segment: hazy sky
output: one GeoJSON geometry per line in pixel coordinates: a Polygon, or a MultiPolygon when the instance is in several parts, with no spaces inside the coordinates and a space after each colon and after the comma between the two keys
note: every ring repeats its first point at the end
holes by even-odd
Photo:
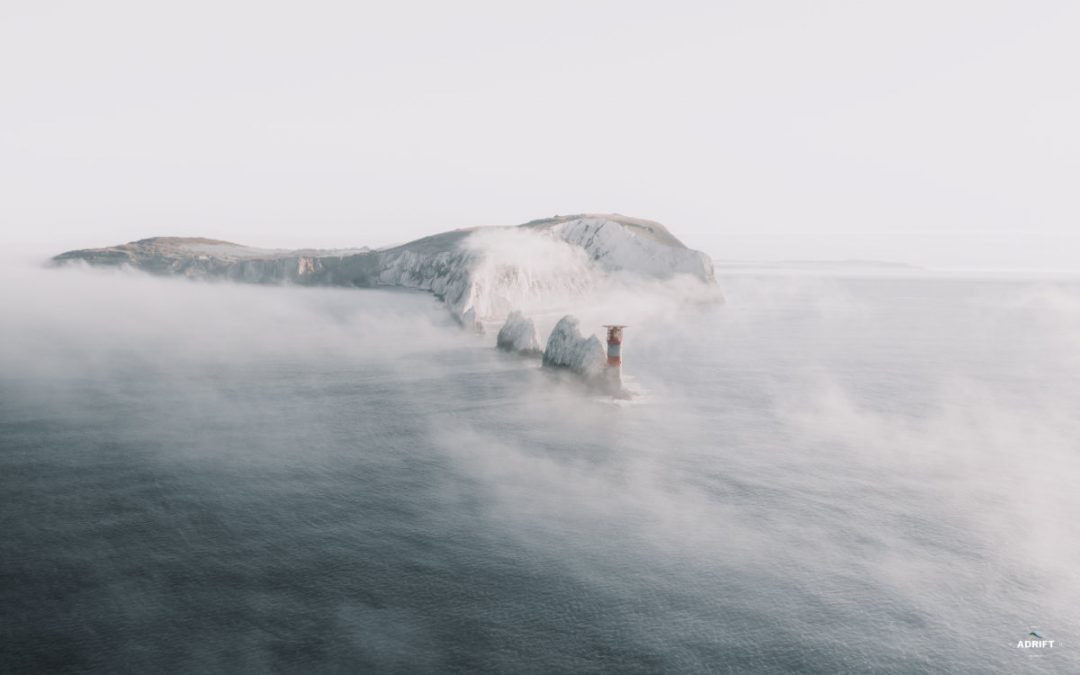
{"type": "Polygon", "coordinates": [[[515,223],[558,213],[613,211],[662,221],[689,244],[721,258],[883,258],[928,264],[1080,266],[1080,2],[630,2],[181,2],[0,0],[0,227],[9,241],[50,242],[65,247],[106,244],[160,234],[197,234],[266,245],[384,244],[451,227],[515,223]]]}

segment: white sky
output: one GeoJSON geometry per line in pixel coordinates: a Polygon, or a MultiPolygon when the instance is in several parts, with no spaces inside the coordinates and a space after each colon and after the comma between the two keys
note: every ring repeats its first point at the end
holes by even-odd
{"type": "Polygon", "coordinates": [[[0,227],[8,241],[56,243],[59,248],[108,244],[159,234],[204,235],[259,245],[380,245],[458,226],[516,223],[557,213],[608,210],[662,221],[687,243],[720,258],[876,258],[928,264],[1080,267],[1080,1],[652,2],[202,2],[0,0],[0,227]]]}

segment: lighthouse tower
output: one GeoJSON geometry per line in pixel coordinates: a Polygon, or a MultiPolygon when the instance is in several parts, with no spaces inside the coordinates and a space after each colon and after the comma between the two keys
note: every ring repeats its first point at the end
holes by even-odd
{"type": "Polygon", "coordinates": [[[607,332],[607,366],[605,374],[605,378],[610,385],[615,388],[621,388],[621,366],[622,362],[621,353],[621,349],[624,325],[605,325],[607,332]]]}

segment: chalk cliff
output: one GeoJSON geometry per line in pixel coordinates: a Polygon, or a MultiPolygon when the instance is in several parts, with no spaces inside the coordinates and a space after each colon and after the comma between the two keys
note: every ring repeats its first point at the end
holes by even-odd
{"type": "Polygon", "coordinates": [[[56,264],[83,263],[96,266],[126,266],[156,274],[260,283],[372,287],[393,286],[429,291],[444,301],[451,312],[465,325],[504,320],[514,308],[537,309],[585,294],[604,278],[620,275],[649,279],[667,279],[683,275],[706,285],[716,285],[712,263],[704,253],[687,248],[659,223],[616,215],[580,215],[542,219],[518,226],[460,229],[377,250],[363,248],[340,250],[285,250],[253,248],[218,240],[199,238],[157,237],[104,248],[70,251],[52,258],[56,264]]]}

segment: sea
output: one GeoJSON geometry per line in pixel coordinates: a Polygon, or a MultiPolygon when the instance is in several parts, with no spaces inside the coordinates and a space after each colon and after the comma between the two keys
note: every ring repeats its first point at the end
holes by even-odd
{"type": "Polygon", "coordinates": [[[435,297],[419,292],[242,285],[10,263],[0,276],[0,673],[1077,673],[1080,666],[1080,278],[1052,274],[815,266],[719,266],[723,303],[681,303],[674,293],[580,309],[583,331],[601,334],[603,323],[625,322],[623,380],[633,397],[613,399],[527,357],[496,351],[493,336],[462,329],[435,297]]]}

